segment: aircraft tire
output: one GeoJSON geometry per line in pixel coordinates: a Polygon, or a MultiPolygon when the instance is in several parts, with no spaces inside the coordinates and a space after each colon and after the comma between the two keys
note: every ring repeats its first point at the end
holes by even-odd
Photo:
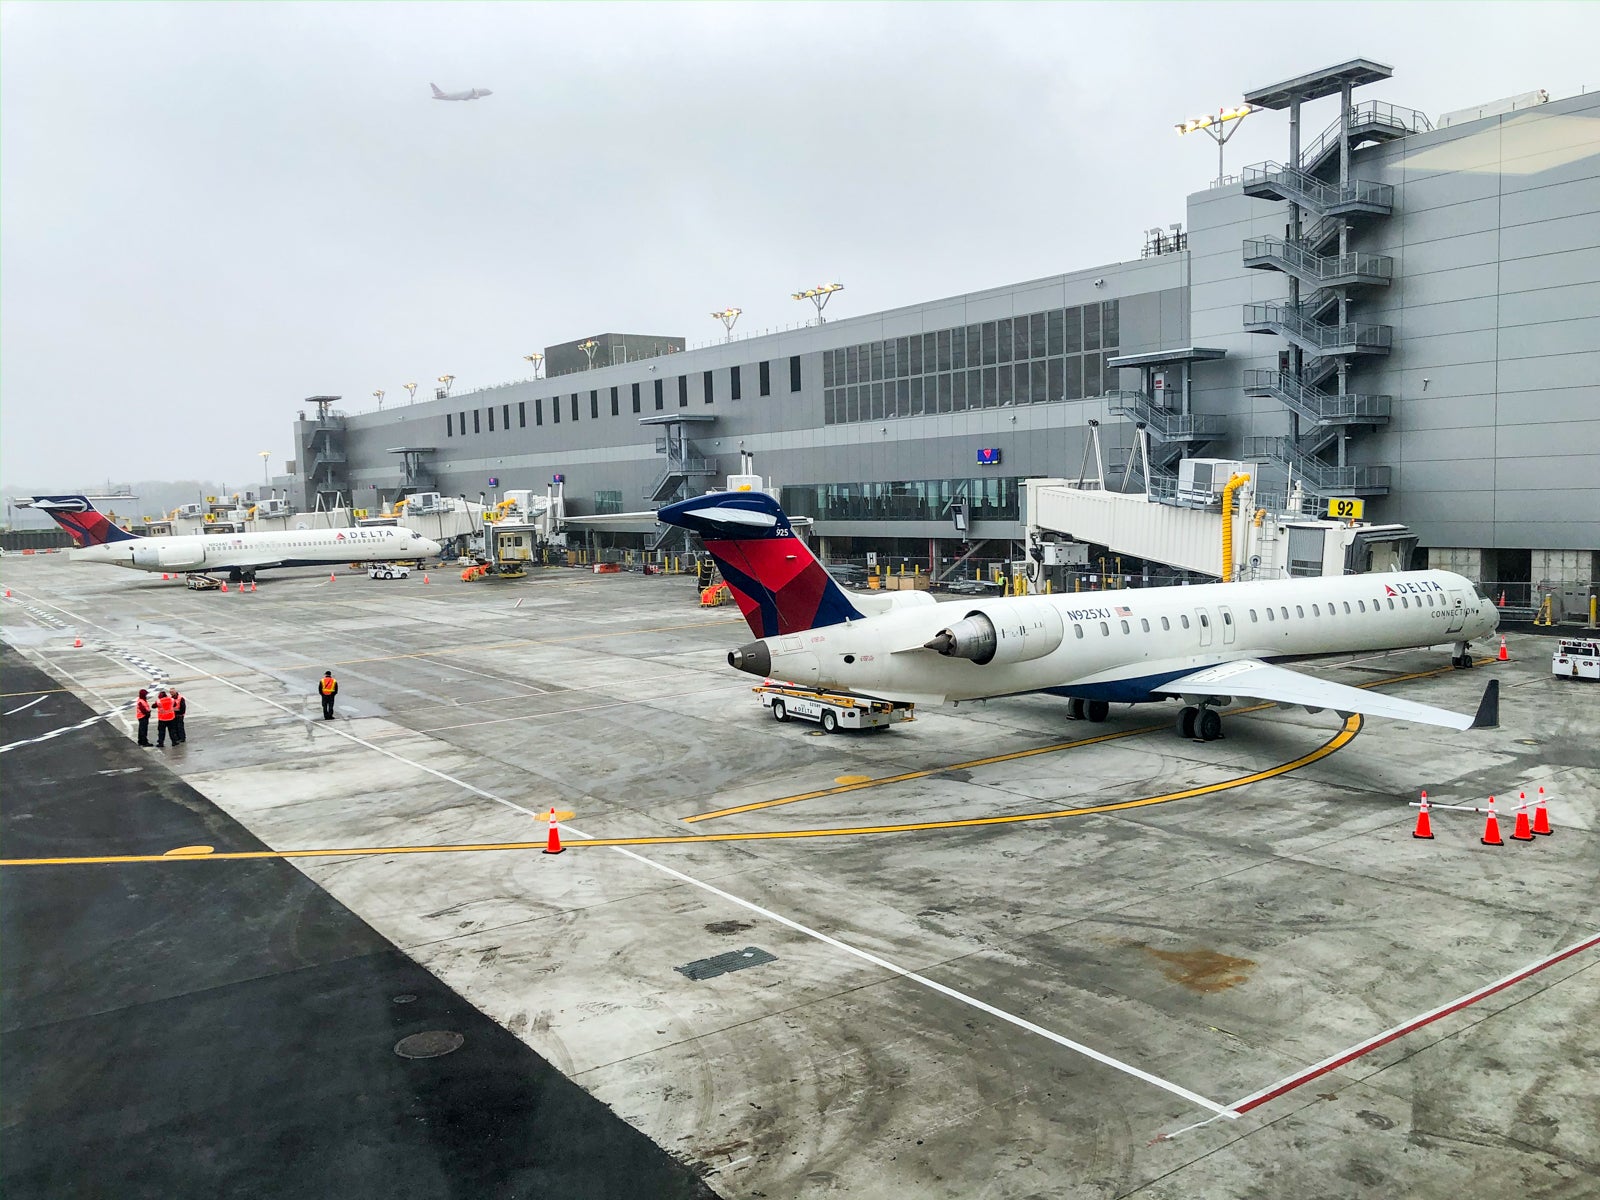
{"type": "Polygon", "coordinates": [[[821,719],[821,726],[824,732],[830,735],[838,731],[838,724],[837,719],[833,712],[824,710],[821,719]]]}
{"type": "Polygon", "coordinates": [[[1084,719],[1084,714],[1085,702],[1080,698],[1074,697],[1069,699],[1068,706],[1068,718],[1072,720],[1080,720],[1084,719]]]}
{"type": "Polygon", "coordinates": [[[1209,708],[1203,708],[1199,710],[1196,726],[1198,735],[1202,741],[1208,741],[1218,740],[1222,735],[1222,722],[1220,714],[1209,708]]]}
{"type": "Polygon", "coordinates": [[[787,713],[785,703],[780,699],[774,699],[771,708],[772,714],[775,720],[780,723],[787,721],[787,713]]]}
{"type": "Polygon", "coordinates": [[[1104,722],[1109,714],[1109,702],[1101,700],[1090,700],[1084,704],[1084,717],[1092,723],[1104,722]]]}
{"type": "Polygon", "coordinates": [[[1195,726],[1198,715],[1198,709],[1192,706],[1185,706],[1181,710],[1176,723],[1176,730],[1180,737],[1186,740],[1191,740],[1195,738],[1196,734],[1195,726]]]}

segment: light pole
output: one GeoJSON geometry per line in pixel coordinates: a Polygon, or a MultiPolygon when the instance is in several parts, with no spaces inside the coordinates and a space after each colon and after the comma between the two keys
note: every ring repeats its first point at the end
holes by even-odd
{"type": "Polygon", "coordinates": [[[795,300],[809,300],[814,304],[817,314],[817,324],[824,323],[823,310],[832,294],[843,290],[844,285],[837,283],[830,283],[796,292],[790,297],[795,300]]]}
{"type": "Polygon", "coordinates": [[[450,394],[450,388],[455,378],[453,374],[444,374],[437,377],[437,381],[444,386],[439,390],[436,398],[448,398],[450,394]]]}
{"type": "Polygon", "coordinates": [[[377,400],[377,404],[378,412],[382,410],[383,399],[386,393],[383,389],[377,389],[372,394],[377,400]]]}
{"type": "Polygon", "coordinates": [[[408,403],[414,403],[414,399],[415,391],[418,385],[416,382],[408,382],[402,386],[408,391],[409,397],[408,403]]]}
{"type": "Polygon", "coordinates": [[[533,353],[523,356],[525,361],[529,362],[532,366],[534,371],[534,379],[538,379],[541,365],[544,358],[543,353],[533,353]]]}
{"type": "Polygon", "coordinates": [[[722,322],[727,334],[727,340],[731,342],[732,330],[738,318],[742,314],[742,309],[735,307],[729,307],[721,311],[714,311],[709,315],[722,322]]]}
{"type": "Polygon", "coordinates": [[[1209,114],[1176,124],[1175,129],[1181,135],[1202,131],[1208,134],[1218,144],[1218,178],[1213,186],[1221,186],[1226,178],[1223,163],[1223,147],[1239,127],[1237,122],[1257,111],[1256,107],[1246,104],[1241,104],[1235,107],[1222,109],[1215,115],[1209,114]]]}
{"type": "Polygon", "coordinates": [[[263,470],[264,490],[270,484],[269,461],[271,451],[263,451],[258,454],[263,460],[263,470]]]}
{"type": "Polygon", "coordinates": [[[587,359],[587,369],[593,369],[595,355],[601,344],[596,339],[590,339],[578,344],[578,348],[585,352],[587,359]]]}

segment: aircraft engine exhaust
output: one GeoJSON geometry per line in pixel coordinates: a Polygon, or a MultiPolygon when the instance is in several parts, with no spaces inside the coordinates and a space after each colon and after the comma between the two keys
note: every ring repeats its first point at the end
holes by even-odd
{"type": "Polygon", "coordinates": [[[727,657],[728,664],[735,669],[763,677],[770,675],[772,664],[770,648],[764,641],[756,641],[730,651],[727,657]]]}
{"type": "Polygon", "coordinates": [[[943,656],[964,658],[981,665],[990,662],[994,657],[998,642],[996,629],[988,617],[981,613],[974,613],[955,623],[924,644],[924,648],[933,650],[943,656]]]}
{"type": "Polygon", "coordinates": [[[946,657],[966,659],[978,665],[1002,665],[1040,658],[1055,651],[1062,643],[1064,626],[1059,611],[1048,602],[1041,599],[1009,601],[1003,611],[998,609],[993,614],[977,608],[924,643],[923,647],[946,657]]]}

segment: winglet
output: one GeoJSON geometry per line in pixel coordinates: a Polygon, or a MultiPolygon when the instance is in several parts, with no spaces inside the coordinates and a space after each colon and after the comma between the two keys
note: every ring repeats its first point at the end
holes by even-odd
{"type": "Polygon", "coordinates": [[[1472,724],[1469,728],[1499,728],[1499,679],[1489,679],[1472,724]]]}

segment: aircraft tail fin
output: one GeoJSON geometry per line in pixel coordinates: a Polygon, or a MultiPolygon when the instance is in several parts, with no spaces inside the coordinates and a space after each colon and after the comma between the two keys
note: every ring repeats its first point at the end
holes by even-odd
{"type": "Polygon", "coordinates": [[[768,638],[864,617],[793,530],[778,502],[762,491],[712,493],[669,505],[658,511],[658,520],[699,534],[712,555],[755,636],[768,638]]]}
{"type": "Polygon", "coordinates": [[[66,530],[78,547],[91,546],[138,540],[137,536],[118,527],[103,514],[97,511],[86,497],[81,495],[33,496],[28,506],[46,513],[60,526],[66,530]]]}
{"type": "Polygon", "coordinates": [[[430,82],[430,87],[434,98],[443,98],[445,94],[436,84],[430,82]]]}

